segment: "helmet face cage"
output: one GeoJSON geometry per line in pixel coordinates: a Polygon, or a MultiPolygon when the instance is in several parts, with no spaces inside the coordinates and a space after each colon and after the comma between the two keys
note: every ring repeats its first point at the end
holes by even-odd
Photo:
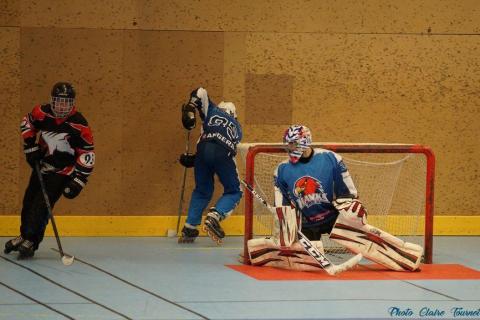
{"type": "Polygon", "coordinates": [[[52,111],[57,118],[64,118],[70,113],[74,106],[75,102],[75,91],[73,87],[70,83],[66,82],[57,82],[53,87],[51,93],[51,103],[52,111]]]}
{"type": "Polygon", "coordinates": [[[66,98],[58,96],[53,96],[52,95],[51,100],[52,111],[56,117],[60,118],[64,118],[65,117],[70,113],[74,106],[75,100],[74,98],[66,98]]]}
{"type": "Polygon", "coordinates": [[[283,141],[286,145],[285,147],[290,159],[290,163],[297,163],[301,157],[304,151],[310,147],[312,140],[310,129],[308,127],[301,125],[291,125],[285,132],[283,141]]]}

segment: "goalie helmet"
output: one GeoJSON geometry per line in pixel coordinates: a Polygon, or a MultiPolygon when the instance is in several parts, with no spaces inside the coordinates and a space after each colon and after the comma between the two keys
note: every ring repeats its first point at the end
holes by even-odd
{"type": "Polygon", "coordinates": [[[75,102],[75,91],[73,87],[70,83],[66,82],[57,82],[53,87],[51,93],[51,105],[52,111],[57,118],[64,118],[70,113],[74,106],[75,102]]]}
{"type": "Polygon", "coordinates": [[[237,118],[236,109],[235,105],[231,102],[227,102],[223,101],[218,104],[218,108],[220,108],[220,109],[234,117],[235,119],[237,118]]]}
{"type": "Polygon", "coordinates": [[[308,127],[301,125],[292,125],[285,131],[283,141],[286,145],[286,149],[289,155],[290,161],[292,163],[297,163],[305,150],[309,148],[312,142],[312,139],[310,130],[308,127]]]}

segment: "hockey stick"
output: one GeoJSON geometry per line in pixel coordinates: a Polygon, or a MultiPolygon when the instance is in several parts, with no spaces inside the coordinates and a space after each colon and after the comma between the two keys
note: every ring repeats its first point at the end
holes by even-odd
{"type": "MultiPolygon", "coordinates": [[[[325,255],[320,252],[300,230],[298,229],[297,234],[300,243],[311,257],[316,260],[319,265],[330,275],[334,275],[352,268],[358,264],[363,257],[361,253],[358,254],[341,264],[337,265],[333,264],[325,255]]],[[[269,204],[245,181],[241,180],[242,183],[257,200],[263,203],[263,204],[272,214],[276,215],[275,209],[269,204]]]]}
{"type": "MultiPolygon", "coordinates": [[[[178,214],[176,229],[176,233],[178,236],[182,211],[183,209],[184,196],[185,190],[186,177],[187,171],[187,167],[184,167],[183,179],[182,184],[181,190],[179,203],[178,214]]],[[[186,151],[185,153],[189,154],[189,148],[190,130],[187,130],[186,141],[186,151]]]]}
{"type": "Polygon", "coordinates": [[[49,217],[51,221],[59,252],[61,256],[62,263],[66,266],[71,265],[74,261],[74,256],[70,256],[65,254],[63,250],[53,214],[48,196],[40,169],[38,160],[35,164],[35,168],[43,195],[46,207],[47,207],[49,217]]]}

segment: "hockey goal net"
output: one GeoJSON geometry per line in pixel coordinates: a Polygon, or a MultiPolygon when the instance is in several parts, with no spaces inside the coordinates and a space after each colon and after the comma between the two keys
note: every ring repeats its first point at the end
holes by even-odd
{"type": "MultiPolygon", "coordinates": [[[[420,145],[390,144],[352,144],[330,143],[314,143],[311,147],[331,150],[341,155],[355,183],[360,198],[368,210],[368,220],[370,224],[410,242],[424,246],[424,263],[432,263],[433,217],[433,201],[435,158],[431,148],[420,145]]],[[[279,163],[289,159],[281,144],[244,143],[238,146],[238,154],[241,159],[238,167],[241,176],[265,199],[272,204],[274,199],[273,174],[279,163]]],[[[261,204],[254,200],[249,192],[244,192],[245,206],[244,264],[248,262],[247,240],[254,238],[272,235],[273,218],[270,212],[261,204]]],[[[345,249],[329,239],[325,234],[322,239],[326,252],[334,255],[345,253],[345,249]]]]}

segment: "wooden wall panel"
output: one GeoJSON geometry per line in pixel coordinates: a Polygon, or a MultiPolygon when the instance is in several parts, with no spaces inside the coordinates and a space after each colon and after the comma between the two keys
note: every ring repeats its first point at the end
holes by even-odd
{"type": "Polygon", "coordinates": [[[19,158],[24,156],[20,153],[21,147],[19,136],[20,130],[20,118],[19,106],[21,93],[19,72],[20,60],[19,33],[17,28],[0,28],[0,68],[1,72],[0,91],[0,99],[1,103],[0,110],[0,161],[1,165],[0,178],[0,213],[18,213],[18,205],[22,196],[19,192],[24,186],[20,185],[18,176],[19,172],[19,158]]]}
{"type": "MultiPolygon", "coordinates": [[[[466,187],[465,181],[478,180],[479,167],[474,160],[480,157],[480,150],[474,146],[480,131],[480,123],[475,119],[480,110],[480,70],[479,66],[480,42],[478,37],[464,37],[448,36],[434,37],[410,35],[339,35],[295,34],[291,35],[263,34],[252,34],[247,39],[246,72],[256,72],[260,74],[281,74],[288,73],[295,77],[293,123],[305,123],[312,129],[315,141],[416,143],[430,145],[437,155],[437,182],[436,189],[438,213],[459,211],[457,199],[467,196],[475,199],[475,189],[466,187]]],[[[245,130],[249,141],[281,142],[282,131],[273,126],[248,126],[245,130]]],[[[462,206],[462,213],[476,212],[476,200],[462,206]]],[[[263,88],[268,92],[271,88],[263,88]]]]}
{"type": "MultiPolygon", "coordinates": [[[[48,101],[50,89],[55,81],[62,79],[73,82],[77,91],[77,104],[88,120],[93,130],[97,154],[95,170],[85,191],[81,196],[82,206],[75,206],[65,201],[59,202],[58,211],[68,214],[162,214],[175,212],[178,205],[177,195],[183,170],[176,160],[185,147],[184,131],[180,121],[181,105],[195,87],[201,84],[208,88],[213,98],[221,96],[223,67],[223,35],[219,33],[209,33],[83,30],[26,28],[22,37],[22,87],[25,93],[22,97],[22,114],[28,112],[39,97],[44,97],[43,102],[48,101]],[[210,43],[207,50],[201,43],[210,43]]],[[[192,147],[198,135],[198,130],[192,134],[192,147]]],[[[25,164],[23,181],[26,182],[28,171],[25,164]]]]}
{"type": "Polygon", "coordinates": [[[245,32],[312,33],[431,33],[441,34],[448,33],[458,34],[479,32],[480,7],[477,0],[454,1],[450,0],[429,0],[425,1],[407,0],[400,3],[394,0],[342,1],[331,0],[321,1],[297,0],[283,0],[280,6],[277,0],[266,0],[246,1],[238,0],[226,1],[218,0],[184,1],[160,0],[155,1],[139,0],[74,0],[66,2],[57,1],[53,2],[45,1],[23,0],[21,4],[21,26],[120,29],[207,31],[245,32]]]}
{"type": "Polygon", "coordinates": [[[2,0],[0,3],[0,26],[9,27],[14,27],[20,25],[20,19],[21,9],[20,11],[21,4],[19,1],[13,0],[2,0]]]}
{"type": "MultiPolygon", "coordinates": [[[[124,161],[122,172],[124,188],[124,210],[134,214],[147,214],[176,213],[177,209],[183,169],[178,162],[179,155],[185,151],[185,131],[181,124],[181,105],[186,102],[191,91],[201,85],[207,89],[212,99],[218,103],[222,99],[223,83],[223,33],[127,31],[125,35],[125,55],[124,59],[125,79],[123,90],[125,97],[124,110],[122,155],[129,161],[124,161]]],[[[191,144],[193,152],[199,132],[198,128],[191,134],[191,144]]],[[[189,190],[186,197],[190,198],[189,190]]]]}
{"type": "MultiPolygon", "coordinates": [[[[21,47],[22,54],[21,67],[22,88],[21,105],[22,114],[29,112],[35,104],[48,102],[50,98],[50,89],[56,81],[71,81],[77,92],[77,109],[84,114],[92,129],[97,153],[95,171],[81,197],[71,202],[61,200],[58,205],[58,212],[70,214],[104,214],[112,211],[121,212],[121,177],[116,173],[121,172],[122,158],[120,153],[122,141],[122,104],[123,66],[122,62],[123,52],[122,31],[67,29],[33,28],[22,28],[21,47]]],[[[22,170],[22,173],[27,174],[29,170],[22,170]]]]}
{"type": "MultiPolygon", "coordinates": [[[[4,102],[0,110],[0,160],[5,169],[0,172],[0,178],[7,182],[0,186],[0,214],[17,214],[29,172],[21,151],[18,127],[21,117],[37,103],[48,101],[51,86],[58,80],[72,80],[78,91],[78,107],[86,116],[93,128],[98,155],[96,168],[86,189],[77,200],[61,201],[56,209],[63,215],[176,215],[183,168],[176,161],[185,148],[185,133],[180,123],[180,107],[192,89],[201,85],[206,87],[214,101],[229,100],[235,102],[247,142],[279,142],[284,129],[281,125],[289,117],[293,123],[304,123],[312,127],[315,141],[384,142],[422,143],[431,146],[437,155],[436,211],[438,215],[457,214],[479,214],[480,201],[475,194],[479,179],[478,148],[480,101],[480,40],[480,3],[472,0],[458,2],[450,0],[406,1],[282,1],[282,7],[274,0],[250,1],[222,1],[218,0],[186,1],[100,0],[58,2],[25,0],[0,2],[0,19],[1,61],[0,96],[4,102]],[[289,88],[288,102],[282,107],[291,114],[274,115],[271,82],[256,82],[254,93],[248,89],[249,82],[267,76],[289,80],[276,83],[289,88]],[[259,101],[266,105],[266,109],[250,109],[259,101]]],[[[187,183],[186,204],[193,186],[191,169],[187,183]]],[[[199,132],[196,127],[191,138],[192,149],[199,132]]]]}

